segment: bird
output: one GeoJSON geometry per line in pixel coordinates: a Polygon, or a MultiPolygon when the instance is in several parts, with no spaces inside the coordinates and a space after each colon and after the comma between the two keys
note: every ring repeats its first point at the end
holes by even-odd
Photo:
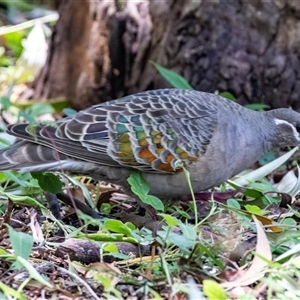
{"type": "Polygon", "coordinates": [[[96,180],[101,180],[119,185],[130,192],[130,188],[127,179],[134,170],[140,172],[149,185],[149,194],[165,199],[176,198],[190,194],[190,189],[185,176],[184,168],[190,173],[191,183],[194,192],[205,191],[221,184],[250,166],[271,149],[289,146],[298,146],[300,142],[300,114],[292,109],[282,108],[261,112],[254,111],[244,107],[235,102],[214,94],[192,90],[174,89],[162,89],[142,92],[92,106],[73,115],[59,120],[52,124],[47,123],[31,124],[16,124],[7,126],[7,132],[18,138],[17,142],[0,151],[0,171],[15,170],[26,172],[57,171],[91,176],[96,180]]]}

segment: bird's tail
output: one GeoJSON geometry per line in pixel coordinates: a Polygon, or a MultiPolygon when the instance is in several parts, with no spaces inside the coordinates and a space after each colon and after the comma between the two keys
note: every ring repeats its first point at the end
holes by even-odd
{"type": "Polygon", "coordinates": [[[20,141],[6,148],[0,150],[0,171],[11,170],[17,170],[25,172],[30,171],[45,171],[58,170],[60,165],[63,161],[68,160],[66,156],[52,149],[42,145],[40,145],[26,141],[20,141]]]}

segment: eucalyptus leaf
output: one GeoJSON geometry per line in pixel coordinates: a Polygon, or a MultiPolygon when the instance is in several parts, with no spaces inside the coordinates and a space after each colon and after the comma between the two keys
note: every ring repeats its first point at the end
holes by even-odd
{"type": "Polygon", "coordinates": [[[180,75],[175,72],[165,68],[158,64],[154,62],[151,62],[164,79],[165,79],[175,88],[184,89],[188,89],[193,90],[192,86],[187,82],[187,80],[180,75]]]}
{"type": "Polygon", "coordinates": [[[63,184],[59,177],[59,176],[52,174],[54,173],[44,172],[32,172],[31,174],[33,178],[37,179],[40,186],[44,191],[49,192],[53,194],[57,194],[58,193],[62,190],[63,184]]]}

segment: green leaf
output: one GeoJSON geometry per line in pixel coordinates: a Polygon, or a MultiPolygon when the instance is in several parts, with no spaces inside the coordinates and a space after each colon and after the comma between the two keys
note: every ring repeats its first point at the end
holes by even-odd
{"type": "Polygon", "coordinates": [[[207,296],[209,300],[217,300],[215,299],[222,300],[226,300],[227,298],[225,290],[221,287],[221,285],[216,282],[212,280],[205,280],[207,279],[203,280],[203,293],[207,296]]]}
{"type": "Polygon", "coordinates": [[[174,208],[176,211],[177,212],[183,217],[188,219],[189,217],[190,219],[190,216],[187,212],[183,210],[178,208],[179,207],[174,206],[174,208]]]}
{"type": "Polygon", "coordinates": [[[133,171],[127,180],[130,186],[133,193],[136,194],[143,203],[150,205],[157,210],[162,211],[164,210],[164,206],[161,200],[158,198],[154,196],[150,195],[147,194],[150,190],[149,186],[147,182],[139,171],[133,171]]]}
{"type": "MultiPolygon", "coordinates": [[[[259,198],[264,196],[263,192],[256,190],[252,188],[246,188],[243,192],[243,194],[249,197],[255,198],[259,198]]],[[[273,188],[272,189],[273,191],[273,188]]]]}
{"type": "Polygon", "coordinates": [[[197,257],[201,256],[202,258],[203,253],[210,257],[214,263],[215,264],[216,264],[218,268],[223,269],[224,269],[224,265],[221,259],[217,258],[215,252],[212,252],[213,249],[211,248],[209,248],[200,243],[198,243],[195,248],[194,250],[194,254],[197,257]]]}
{"type": "Polygon", "coordinates": [[[105,291],[109,291],[113,289],[114,284],[113,284],[111,276],[108,275],[110,274],[105,274],[104,272],[102,273],[96,273],[94,276],[94,280],[96,280],[101,283],[105,291]]]}
{"type": "Polygon", "coordinates": [[[116,244],[112,243],[105,243],[105,245],[103,247],[104,251],[112,253],[114,253],[118,252],[118,246],[117,248],[116,244]]]}
{"type": "Polygon", "coordinates": [[[167,80],[173,87],[181,89],[188,89],[193,90],[192,86],[187,82],[185,78],[173,71],[169,70],[154,62],[151,62],[155,67],[160,74],[161,74],[163,78],[167,80]]]}
{"type": "Polygon", "coordinates": [[[23,117],[25,120],[31,124],[36,123],[35,118],[33,116],[26,112],[21,110],[19,113],[19,117],[23,117]]]}
{"type": "Polygon", "coordinates": [[[11,98],[7,96],[4,96],[0,97],[0,102],[2,106],[2,108],[4,111],[8,110],[8,108],[12,105],[10,99],[11,98]]]}
{"type": "Polygon", "coordinates": [[[132,192],[138,196],[147,195],[150,190],[149,186],[145,179],[143,177],[141,173],[137,171],[133,171],[127,180],[131,187],[132,192]]]}
{"type": "Polygon", "coordinates": [[[262,192],[261,193],[273,191],[276,192],[276,189],[271,183],[267,182],[252,182],[248,184],[258,192],[262,192]]]}
{"type": "Polygon", "coordinates": [[[263,215],[262,211],[258,206],[254,205],[248,205],[250,204],[246,205],[245,204],[245,208],[248,212],[253,213],[257,215],[263,215]]]}
{"type": "Polygon", "coordinates": [[[57,194],[58,193],[62,190],[63,184],[59,177],[51,173],[47,172],[32,172],[31,174],[33,178],[37,179],[40,186],[43,190],[49,192],[53,194],[57,194]]]}
{"type": "Polygon", "coordinates": [[[254,103],[252,104],[248,104],[244,105],[244,107],[257,111],[263,111],[270,108],[270,106],[262,103],[254,103]]]}
{"type": "Polygon", "coordinates": [[[26,182],[23,181],[18,178],[14,173],[15,172],[7,171],[3,171],[3,172],[7,177],[10,180],[17,183],[18,184],[22,187],[26,187],[26,182]]]}
{"type": "MultiPolygon", "coordinates": [[[[7,226],[9,230],[9,235],[11,244],[14,251],[15,256],[18,257],[18,256],[23,258],[26,260],[28,259],[33,246],[33,238],[32,236],[22,232],[18,232],[14,230],[11,226],[7,225],[7,226]]],[[[16,261],[13,265],[15,269],[19,269],[22,268],[22,264],[20,262],[16,261]]]]}
{"type": "Polygon", "coordinates": [[[127,236],[132,236],[131,232],[132,230],[122,222],[118,220],[109,220],[105,221],[104,225],[107,230],[118,233],[121,233],[127,236]]]}
{"type": "Polygon", "coordinates": [[[0,192],[3,194],[7,196],[13,203],[22,206],[28,206],[37,207],[43,209],[45,209],[45,207],[39,202],[33,198],[29,196],[23,195],[24,196],[15,195],[11,193],[0,192]]]}
{"type": "Polygon", "coordinates": [[[234,199],[228,199],[227,202],[228,207],[237,209],[241,209],[240,203],[236,200],[234,199]]]}
{"type": "Polygon", "coordinates": [[[166,222],[169,227],[173,227],[178,225],[179,224],[179,220],[176,218],[170,215],[166,214],[158,214],[163,217],[164,221],[166,222]]]}
{"type": "Polygon", "coordinates": [[[227,99],[232,101],[236,101],[236,99],[234,95],[229,92],[226,91],[224,92],[219,93],[219,97],[220,96],[227,99]]]}
{"type": "Polygon", "coordinates": [[[179,225],[182,232],[182,235],[192,241],[196,241],[198,235],[197,234],[197,230],[196,232],[195,227],[190,224],[185,224],[180,222],[180,224],[179,225]]]}
{"type": "Polygon", "coordinates": [[[112,207],[111,206],[109,203],[102,203],[100,208],[100,212],[104,214],[110,214],[111,212],[112,207]]]}
{"type": "Polygon", "coordinates": [[[17,258],[19,263],[23,265],[25,267],[29,274],[31,278],[32,278],[39,282],[43,285],[48,286],[46,287],[52,288],[53,286],[40,275],[37,271],[27,260],[22,257],[18,256],[17,258]]]}
{"type": "Polygon", "coordinates": [[[33,117],[37,117],[44,114],[53,114],[55,111],[52,105],[45,103],[34,103],[26,109],[26,111],[29,115],[33,117]]]}
{"type": "Polygon", "coordinates": [[[3,37],[5,41],[7,46],[13,51],[16,57],[18,57],[21,55],[23,48],[22,44],[22,40],[24,36],[25,31],[24,30],[22,31],[16,31],[5,34],[3,37]]]}
{"type": "Polygon", "coordinates": [[[164,205],[162,201],[158,198],[156,196],[148,195],[141,195],[140,199],[142,202],[151,206],[155,209],[159,211],[163,211],[164,209],[164,205]]]}
{"type": "Polygon", "coordinates": [[[182,251],[187,252],[195,245],[195,241],[182,235],[183,234],[178,234],[174,232],[161,231],[157,231],[157,235],[165,242],[168,244],[170,244],[178,246],[182,251]]]}
{"type": "Polygon", "coordinates": [[[0,256],[7,256],[8,254],[5,249],[4,249],[0,247],[0,256]]]}
{"type": "Polygon", "coordinates": [[[65,108],[64,110],[63,108],[63,113],[68,117],[73,115],[77,113],[77,111],[73,109],[69,108],[65,108]]]}
{"type": "Polygon", "coordinates": [[[131,230],[135,230],[136,228],[136,227],[133,223],[129,222],[126,222],[125,225],[131,230]]]}
{"type": "Polygon", "coordinates": [[[4,172],[0,172],[0,181],[1,183],[7,181],[8,179],[8,178],[4,172]]]}
{"type": "Polygon", "coordinates": [[[28,300],[28,298],[23,294],[18,291],[17,291],[6,285],[2,282],[0,280],[0,288],[4,293],[5,296],[12,296],[13,298],[8,297],[6,298],[2,298],[1,293],[0,295],[1,299],[13,299],[24,300],[28,300]]]}
{"type": "Polygon", "coordinates": [[[297,226],[297,223],[294,219],[290,218],[285,218],[281,224],[292,226],[297,226]]]}

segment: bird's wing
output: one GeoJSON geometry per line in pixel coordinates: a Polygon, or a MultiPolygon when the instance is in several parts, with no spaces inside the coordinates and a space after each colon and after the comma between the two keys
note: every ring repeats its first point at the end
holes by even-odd
{"type": "Polygon", "coordinates": [[[112,166],[123,166],[136,168],[149,172],[175,172],[182,163],[187,164],[197,160],[204,153],[211,140],[218,121],[214,95],[192,91],[178,90],[157,90],[137,94],[94,106],[78,113],[71,117],[60,120],[56,126],[44,125],[40,124],[32,131],[32,126],[24,124],[10,126],[8,130],[11,134],[54,149],[68,156],[81,160],[112,166]]]}

